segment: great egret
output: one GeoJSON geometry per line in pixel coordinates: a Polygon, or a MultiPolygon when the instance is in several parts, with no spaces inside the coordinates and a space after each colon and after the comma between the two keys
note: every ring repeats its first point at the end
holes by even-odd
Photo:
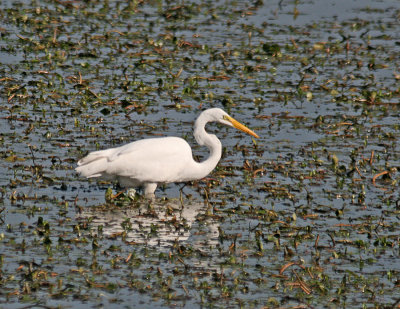
{"type": "Polygon", "coordinates": [[[257,134],[231,117],[226,112],[219,108],[212,108],[202,112],[194,124],[194,136],[199,145],[206,146],[210,151],[210,156],[204,161],[199,163],[193,159],[191,147],[184,139],[176,137],[167,137],[143,139],[118,147],[90,153],[79,161],[76,171],[87,178],[93,178],[100,177],[106,180],[117,180],[121,186],[128,188],[143,187],[145,196],[150,197],[154,196],[157,185],[174,182],[184,182],[204,178],[215,168],[221,158],[222,150],[222,144],[216,136],[205,131],[205,125],[209,122],[218,122],[225,125],[234,127],[257,138],[257,134]]]}

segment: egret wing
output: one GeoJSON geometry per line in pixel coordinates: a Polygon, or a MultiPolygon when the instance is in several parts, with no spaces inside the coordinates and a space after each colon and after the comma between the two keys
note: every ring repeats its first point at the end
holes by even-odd
{"type": "Polygon", "coordinates": [[[118,148],[108,157],[107,169],[105,170],[105,174],[126,177],[128,177],[139,182],[146,182],[163,183],[181,181],[184,173],[193,160],[191,149],[187,142],[181,138],[173,137],[167,137],[163,138],[156,138],[140,140],[118,148]]]}

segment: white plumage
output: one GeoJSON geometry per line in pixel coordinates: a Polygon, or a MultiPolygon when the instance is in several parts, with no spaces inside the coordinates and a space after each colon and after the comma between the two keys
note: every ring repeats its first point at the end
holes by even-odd
{"type": "Polygon", "coordinates": [[[258,138],[257,134],[238,122],[221,109],[213,108],[202,112],[195,122],[194,131],[194,136],[197,142],[201,145],[207,146],[210,151],[210,156],[204,161],[200,163],[193,160],[191,147],[184,139],[176,137],[153,138],[140,140],[118,147],[90,153],[79,161],[76,171],[87,178],[94,178],[99,177],[106,180],[117,180],[121,186],[129,188],[134,187],[143,187],[146,196],[153,196],[158,184],[177,182],[182,182],[204,178],[215,168],[221,158],[222,146],[220,141],[215,135],[209,134],[205,131],[205,125],[209,122],[217,122],[234,127],[258,138]]]}

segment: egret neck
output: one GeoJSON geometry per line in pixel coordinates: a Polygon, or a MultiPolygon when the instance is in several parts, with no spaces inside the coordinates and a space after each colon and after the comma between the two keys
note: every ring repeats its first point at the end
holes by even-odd
{"type": "Polygon", "coordinates": [[[207,133],[205,130],[205,126],[210,120],[206,118],[203,112],[196,121],[194,127],[194,136],[197,142],[201,146],[205,146],[209,149],[210,153],[209,157],[204,161],[196,164],[192,173],[196,172],[195,178],[200,179],[205,177],[215,168],[219,161],[221,157],[222,153],[222,145],[219,139],[215,135],[207,133]]]}

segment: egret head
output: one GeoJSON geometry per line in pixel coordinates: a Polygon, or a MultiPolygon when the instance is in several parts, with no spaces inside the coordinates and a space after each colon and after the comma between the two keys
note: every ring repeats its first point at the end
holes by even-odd
{"type": "Polygon", "coordinates": [[[259,136],[254,132],[227,114],[226,112],[219,108],[211,108],[213,109],[208,109],[202,112],[198,119],[196,120],[195,127],[195,135],[196,139],[200,145],[204,145],[202,143],[201,132],[204,131],[204,127],[207,122],[218,122],[225,125],[233,127],[253,136],[254,137],[259,138],[259,136]]]}
{"type": "Polygon", "coordinates": [[[216,120],[219,122],[226,125],[231,126],[244,132],[256,138],[259,138],[259,136],[254,132],[230,116],[225,112],[221,109],[218,109],[217,114],[220,117],[216,120]]]}

